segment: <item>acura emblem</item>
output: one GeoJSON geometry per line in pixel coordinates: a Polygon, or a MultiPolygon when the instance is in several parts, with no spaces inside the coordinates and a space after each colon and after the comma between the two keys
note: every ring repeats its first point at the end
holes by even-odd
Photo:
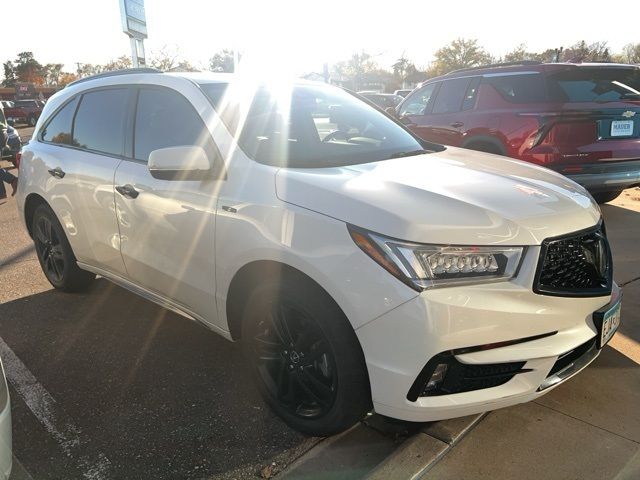
{"type": "Polygon", "coordinates": [[[635,116],[636,112],[634,111],[624,111],[626,112],[622,113],[622,116],[626,118],[630,118],[634,116],[635,116]]]}

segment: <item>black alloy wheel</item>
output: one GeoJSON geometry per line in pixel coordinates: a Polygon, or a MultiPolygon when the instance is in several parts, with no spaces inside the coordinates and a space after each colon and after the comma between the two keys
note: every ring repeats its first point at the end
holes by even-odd
{"type": "Polygon", "coordinates": [[[33,232],[36,251],[41,263],[43,271],[51,283],[56,284],[62,282],[65,268],[65,261],[63,249],[61,242],[52,225],[51,219],[45,216],[40,216],[35,223],[33,232]]]}
{"type": "Polygon", "coordinates": [[[295,416],[310,419],[322,417],[330,410],[335,401],[337,389],[336,363],[328,341],[319,327],[294,305],[281,302],[271,304],[271,308],[266,311],[263,319],[257,323],[252,339],[256,365],[260,376],[270,394],[287,410],[295,416]]]}

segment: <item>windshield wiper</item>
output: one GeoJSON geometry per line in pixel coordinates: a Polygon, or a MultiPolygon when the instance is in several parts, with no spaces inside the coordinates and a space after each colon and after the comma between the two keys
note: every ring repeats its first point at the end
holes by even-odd
{"type": "Polygon", "coordinates": [[[632,98],[637,99],[635,98],[640,98],[640,94],[636,93],[625,93],[620,96],[620,99],[628,99],[632,98]]]}
{"type": "Polygon", "coordinates": [[[426,153],[430,153],[430,151],[422,149],[417,150],[400,152],[395,153],[390,156],[389,159],[393,159],[406,157],[418,155],[426,153]]]}

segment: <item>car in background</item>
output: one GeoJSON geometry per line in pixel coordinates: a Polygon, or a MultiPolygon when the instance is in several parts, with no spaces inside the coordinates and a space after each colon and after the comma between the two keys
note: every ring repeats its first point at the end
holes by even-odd
{"type": "Polygon", "coordinates": [[[358,94],[370,101],[379,107],[384,110],[390,107],[395,108],[403,99],[401,96],[393,94],[377,93],[370,93],[367,92],[358,94]]]}
{"type": "Polygon", "coordinates": [[[8,480],[10,476],[12,468],[12,435],[11,412],[11,406],[8,388],[2,363],[0,360],[0,371],[3,375],[0,379],[0,480],[8,480]]]}
{"type": "Polygon", "coordinates": [[[40,100],[16,100],[13,107],[5,108],[5,115],[9,121],[12,121],[16,123],[25,123],[30,126],[35,126],[44,106],[45,102],[40,100]]]}
{"type": "Polygon", "coordinates": [[[620,322],[621,291],[613,279],[613,262],[600,211],[584,188],[553,171],[503,157],[425,142],[360,96],[333,86],[308,82],[274,84],[223,73],[165,73],[149,69],[134,69],[79,79],[53,96],[22,155],[16,202],[46,278],[57,289],[69,292],[86,290],[98,274],[242,344],[248,372],[266,401],[289,425],[310,435],[325,436],[347,429],[373,409],[383,415],[410,421],[428,421],[463,416],[537,399],[591,363],[614,334],[620,322]]]}
{"type": "Polygon", "coordinates": [[[395,90],[393,94],[398,95],[404,98],[410,93],[412,92],[412,89],[398,89],[400,90],[395,90]]]}
{"type": "Polygon", "coordinates": [[[623,189],[640,184],[640,67],[621,64],[590,64],[519,62],[460,70],[428,81],[408,95],[395,111],[400,121],[421,138],[429,141],[503,155],[537,164],[559,172],[587,188],[599,203],[610,201],[619,195],[623,189]]]}
{"type": "Polygon", "coordinates": [[[17,155],[21,149],[21,139],[18,132],[8,121],[5,116],[2,108],[0,108],[0,127],[4,130],[4,134],[6,138],[6,145],[0,145],[0,158],[10,160],[15,166],[17,155]]]}
{"type": "Polygon", "coordinates": [[[12,101],[7,101],[4,100],[0,101],[0,108],[4,109],[5,108],[11,108],[14,106],[14,102],[12,101]]]}

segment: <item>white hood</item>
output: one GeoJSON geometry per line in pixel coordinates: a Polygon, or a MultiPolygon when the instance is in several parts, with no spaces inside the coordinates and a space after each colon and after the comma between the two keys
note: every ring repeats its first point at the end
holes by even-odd
{"type": "Polygon", "coordinates": [[[537,245],[547,238],[593,226],[600,220],[600,210],[582,187],[555,172],[519,161],[464,149],[449,147],[441,152],[347,167],[312,169],[280,169],[276,176],[276,193],[281,200],[392,237],[421,243],[493,245],[537,245]]]}

